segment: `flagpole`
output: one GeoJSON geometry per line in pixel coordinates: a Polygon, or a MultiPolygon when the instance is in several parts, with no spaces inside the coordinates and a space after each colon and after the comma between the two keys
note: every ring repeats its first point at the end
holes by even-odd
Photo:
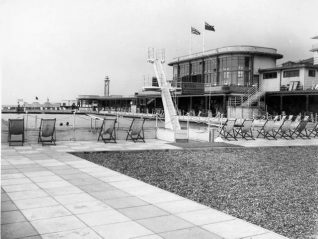
{"type": "Polygon", "coordinates": [[[203,29],[203,35],[202,33],[203,37],[203,52],[202,50],[204,56],[205,46],[205,29],[203,29]]]}
{"type": "Polygon", "coordinates": [[[192,33],[190,30],[190,38],[189,51],[189,55],[191,55],[192,51],[192,33]]]}

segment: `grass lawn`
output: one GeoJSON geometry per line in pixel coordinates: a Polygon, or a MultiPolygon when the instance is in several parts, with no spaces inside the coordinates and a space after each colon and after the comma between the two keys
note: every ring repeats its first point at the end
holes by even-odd
{"type": "Polygon", "coordinates": [[[74,153],[78,156],[169,191],[248,221],[291,238],[316,238],[318,234],[317,228],[318,214],[318,147],[278,147],[274,148],[215,148],[211,150],[198,150],[127,152],[74,153]]]}

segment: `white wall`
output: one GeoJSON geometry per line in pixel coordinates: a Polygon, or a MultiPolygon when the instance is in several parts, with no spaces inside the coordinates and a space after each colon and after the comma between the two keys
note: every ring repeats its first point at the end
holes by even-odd
{"type": "MultiPolygon", "coordinates": [[[[304,68],[300,69],[299,76],[297,77],[286,77],[285,79],[282,74],[282,76],[282,78],[281,85],[285,85],[290,84],[291,81],[299,81],[301,86],[304,86],[304,84],[305,70],[304,68]]],[[[289,71],[294,69],[289,69],[291,70],[283,70],[283,72],[281,73],[283,74],[284,71],[289,71]]],[[[296,68],[295,70],[297,70],[296,68]]]]}
{"type": "Polygon", "coordinates": [[[263,79],[263,74],[262,76],[260,82],[261,80],[261,87],[263,91],[279,91],[280,89],[280,84],[279,75],[280,75],[278,72],[277,76],[278,76],[277,78],[269,79],[263,79]]]}
{"type": "Polygon", "coordinates": [[[276,67],[276,61],[275,59],[271,57],[261,56],[255,56],[254,59],[254,74],[258,74],[259,73],[258,70],[261,69],[272,68],[276,67]]]}
{"type": "Polygon", "coordinates": [[[318,83],[318,72],[316,69],[315,77],[309,77],[308,75],[309,69],[305,69],[304,78],[304,90],[309,89],[311,89],[313,85],[317,85],[318,83]]]}

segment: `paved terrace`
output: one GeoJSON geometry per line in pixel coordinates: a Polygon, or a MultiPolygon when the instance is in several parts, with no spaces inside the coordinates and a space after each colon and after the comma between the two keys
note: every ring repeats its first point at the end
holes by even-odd
{"type": "MultiPolygon", "coordinates": [[[[2,239],[23,238],[27,239],[48,238],[93,238],[122,239],[128,238],[149,239],[168,238],[177,239],[198,238],[202,239],[237,238],[262,239],[279,239],[286,238],[272,232],[247,222],[166,191],[77,157],[67,153],[73,151],[133,150],[170,149],[179,149],[160,140],[147,140],[146,144],[121,141],[117,144],[106,144],[98,142],[58,142],[56,146],[26,145],[22,147],[11,147],[2,144],[2,212],[2,239]]],[[[308,140],[286,141],[294,143],[305,144],[309,143],[318,145],[318,140],[308,140]]],[[[255,141],[248,141],[247,144],[257,144],[264,146],[262,139],[255,141]]],[[[272,143],[276,145],[283,141],[278,140],[272,143]]],[[[243,145],[247,141],[240,141],[243,145]]]]}

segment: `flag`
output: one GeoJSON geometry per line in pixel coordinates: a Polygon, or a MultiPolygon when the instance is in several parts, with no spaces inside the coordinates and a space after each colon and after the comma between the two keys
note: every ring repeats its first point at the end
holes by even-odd
{"type": "Polygon", "coordinates": [[[200,35],[201,34],[200,31],[199,32],[196,28],[192,27],[191,28],[191,33],[196,35],[200,35]]]}
{"type": "Polygon", "coordinates": [[[205,24],[205,30],[215,31],[215,30],[214,26],[209,25],[206,21],[205,24]]]}

